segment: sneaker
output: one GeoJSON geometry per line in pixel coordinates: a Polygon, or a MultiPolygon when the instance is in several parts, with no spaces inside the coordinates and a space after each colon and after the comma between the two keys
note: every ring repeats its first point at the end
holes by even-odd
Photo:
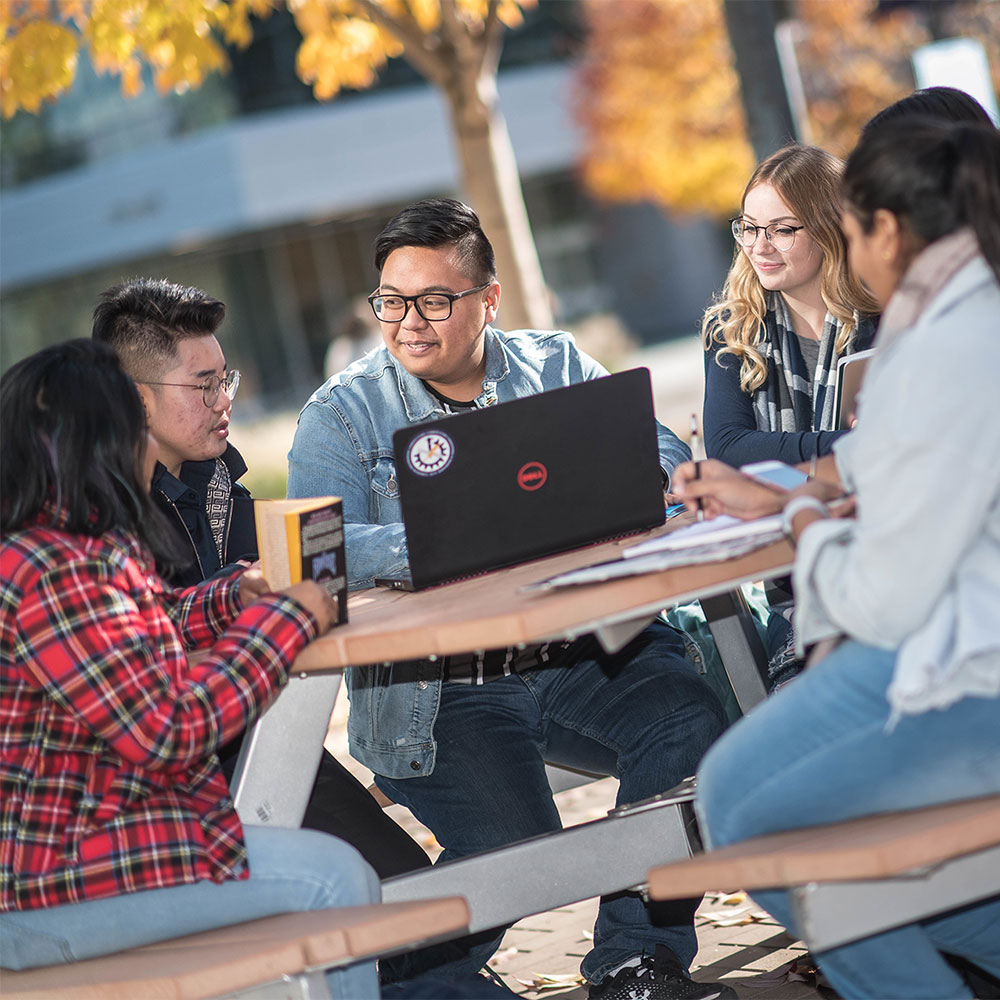
{"type": "Polygon", "coordinates": [[[701,983],[691,980],[682,970],[672,952],[663,945],[657,945],[655,956],[644,955],[637,957],[619,968],[600,983],[591,985],[588,994],[589,1000],[737,1000],[737,994],[728,986],[718,983],[701,983]]]}

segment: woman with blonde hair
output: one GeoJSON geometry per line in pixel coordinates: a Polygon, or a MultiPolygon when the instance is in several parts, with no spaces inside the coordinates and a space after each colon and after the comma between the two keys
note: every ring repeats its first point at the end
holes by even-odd
{"type": "MultiPolygon", "coordinates": [[[[846,432],[837,429],[834,409],[838,358],[871,346],[876,326],[877,303],[847,269],[846,244],[840,228],[842,161],[820,148],[791,144],[759,163],[744,191],[740,215],[730,223],[738,247],[720,297],[705,313],[702,332],[706,354],[706,379],[703,420],[706,455],[734,466],[769,459],[800,464],[830,453],[835,440],[846,432]]],[[[766,588],[769,608],[766,642],[770,688],[775,689],[800,671],[791,624],[793,604],[789,581],[776,581],[766,588]]]]}
{"type": "Polygon", "coordinates": [[[702,328],[706,357],[704,432],[707,455],[735,466],[769,458],[797,464],[829,453],[836,438],[834,404],[837,358],[869,347],[874,336],[876,303],[847,269],[845,240],[839,228],[842,161],[819,148],[792,144],[761,161],[745,188],[739,216],[731,221],[737,249],[721,295],[705,313],[702,328]]]}

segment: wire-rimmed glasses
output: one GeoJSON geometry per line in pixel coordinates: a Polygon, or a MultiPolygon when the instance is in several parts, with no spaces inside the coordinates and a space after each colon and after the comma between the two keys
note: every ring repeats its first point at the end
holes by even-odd
{"type": "Polygon", "coordinates": [[[765,237],[776,250],[783,252],[790,250],[794,244],[796,232],[806,227],[800,226],[795,226],[784,223],[773,223],[765,227],[759,227],[741,218],[731,219],[731,229],[736,242],[745,248],[749,248],[755,245],[759,234],[763,233],[765,237]]]}
{"type": "Polygon", "coordinates": [[[240,370],[232,369],[222,378],[216,375],[209,376],[205,381],[199,384],[157,382],[143,380],[141,384],[181,387],[201,390],[204,405],[209,408],[213,407],[218,399],[221,390],[225,390],[227,396],[231,401],[237,393],[240,382],[240,370]]]}

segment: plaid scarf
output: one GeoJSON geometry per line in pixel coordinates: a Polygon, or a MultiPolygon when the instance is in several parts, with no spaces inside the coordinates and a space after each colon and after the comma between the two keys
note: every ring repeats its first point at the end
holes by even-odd
{"type": "MultiPolygon", "coordinates": [[[[758,430],[793,432],[828,430],[833,429],[838,356],[835,352],[835,344],[842,327],[842,321],[827,312],[819,345],[819,353],[816,371],[810,374],[807,370],[782,295],[772,292],[767,294],[767,310],[765,318],[766,336],[758,348],[767,366],[766,382],[752,394],[753,404],[758,430]]],[[[856,336],[845,353],[859,349],[860,336],[856,336]]],[[[859,325],[858,334],[862,332],[863,319],[859,325]]]]}

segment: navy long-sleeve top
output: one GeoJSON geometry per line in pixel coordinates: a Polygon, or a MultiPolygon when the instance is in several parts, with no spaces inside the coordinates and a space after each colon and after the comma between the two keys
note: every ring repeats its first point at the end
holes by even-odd
{"type": "MultiPolygon", "coordinates": [[[[835,441],[848,431],[837,430],[825,431],[806,430],[793,432],[759,430],[752,403],[753,396],[740,388],[740,357],[726,353],[716,362],[717,351],[723,346],[715,342],[705,353],[706,378],[703,414],[703,430],[706,455],[736,467],[751,462],[771,459],[796,464],[829,454],[835,441]]],[[[853,349],[862,350],[871,346],[875,325],[866,323],[859,330],[859,338],[853,349]]]]}

